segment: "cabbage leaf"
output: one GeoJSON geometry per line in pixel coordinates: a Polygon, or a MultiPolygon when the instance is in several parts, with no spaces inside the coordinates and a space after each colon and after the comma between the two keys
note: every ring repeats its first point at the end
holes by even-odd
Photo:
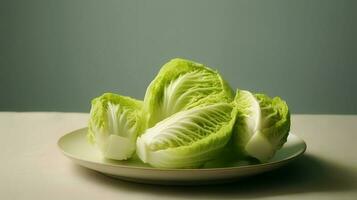
{"type": "Polygon", "coordinates": [[[169,117],[158,123],[153,127],[146,130],[137,140],[137,154],[142,161],[155,167],[166,168],[183,168],[198,167],[204,164],[205,162],[214,158],[222,151],[230,139],[232,130],[235,120],[234,105],[227,103],[219,103],[201,107],[197,107],[192,109],[179,112],[169,117]]]}
{"type": "Polygon", "coordinates": [[[105,158],[119,160],[125,160],[130,158],[133,154],[135,152],[137,136],[145,130],[145,123],[142,111],[143,106],[143,102],[129,97],[108,93],[103,94],[103,95],[92,100],[92,105],[90,113],[89,128],[87,136],[92,143],[96,143],[105,158]]]}
{"type": "Polygon", "coordinates": [[[237,113],[236,122],[233,129],[233,135],[232,137],[235,148],[239,155],[247,155],[255,158],[262,162],[266,162],[274,155],[277,150],[281,148],[286,141],[290,130],[290,113],[286,102],[279,97],[270,98],[270,97],[264,94],[254,94],[248,91],[242,90],[237,90],[236,96],[234,102],[237,109],[237,113]]]}
{"type": "Polygon", "coordinates": [[[234,92],[218,73],[208,67],[198,63],[183,59],[177,58],[171,60],[162,67],[158,74],[148,87],[144,99],[144,109],[147,114],[148,128],[152,127],[157,123],[174,114],[180,111],[192,109],[198,106],[203,106],[220,102],[231,102],[234,98],[234,92]]]}

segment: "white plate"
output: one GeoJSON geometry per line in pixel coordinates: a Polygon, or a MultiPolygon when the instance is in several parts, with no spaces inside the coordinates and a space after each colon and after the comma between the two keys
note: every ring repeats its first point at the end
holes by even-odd
{"type": "Polygon", "coordinates": [[[76,130],[61,137],[58,142],[58,146],[66,156],[76,163],[82,166],[105,174],[117,178],[125,180],[145,183],[178,185],[193,184],[211,184],[232,181],[242,177],[248,176],[272,170],[282,166],[295,159],[304,153],[306,149],[306,145],[304,141],[295,135],[290,134],[285,144],[268,163],[250,165],[246,163],[241,163],[240,166],[217,168],[193,169],[160,169],[151,167],[143,163],[139,159],[135,159],[128,161],[117,161],[104,159],[99,151],[96,147],[88,143],[86,139],[87,128],[86,128],[76,130]]]}

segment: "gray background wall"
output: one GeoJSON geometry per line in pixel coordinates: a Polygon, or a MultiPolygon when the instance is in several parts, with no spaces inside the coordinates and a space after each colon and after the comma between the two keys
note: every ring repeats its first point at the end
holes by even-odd
{"type": "Polygon", "coordinates": [[[180,57],[192,59],[209,65],[219,70],[232,86],[280,96],[287,100],[293,113],[357,113],[357,78],[357,1],[329,0],[274,0],[260,1],[248,0],[244,1],[232,0],[215,1],[191,0],[178,1],[162,0],[114,0],[110,1],[82,0],[56,0],[6,1],[0,0],[0,111],[88,111],[90,99],[106,91],[110,91],[139,98],[143,98],[146,87],[162,65],[171,58],[180,57]]]}

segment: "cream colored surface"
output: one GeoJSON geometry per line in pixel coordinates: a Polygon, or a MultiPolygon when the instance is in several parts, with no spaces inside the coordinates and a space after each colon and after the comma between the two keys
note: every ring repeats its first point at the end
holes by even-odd
{"type": "Polygon", "coordinates": [[[185,187],[145,185],[116,180],[78,166],[63,156],[56,145],[58,138],[64,134],[78,128],[85,127],[89,115],[74,113],[16,113],[0,112],[0,160],[0,199],[84,199],[88,200],[93,199],[192,199],[244,199],[248,198],[281,199],[357,199],[357,116],[301,115],[293,116],[292,132],[300,136],[306,141],[308,148],[304,156],[287,166],[265,174],[253,177],[234,183],[224,185],[185,187]]]}

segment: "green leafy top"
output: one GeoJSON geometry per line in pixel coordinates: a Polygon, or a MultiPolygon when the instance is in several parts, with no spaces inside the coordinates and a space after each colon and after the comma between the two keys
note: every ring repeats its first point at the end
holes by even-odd
{"type": "Polygon", "coordinates": [[[264,94],[254,94],[259,103],[261,112],[263,117],[261,123],[261,127],[262,127],[261,131],[264,136],[277,148],[275,149],[280,149],[287,139],[288,134],[290,130],[290,113],[286,102],[279,97],[270,98],[270,97],[264,94]]]}
{"type": "Polygon", "coordinates": [[[148,117],[148,127],[152,127],[158,122],[168,117],[177,112],[190,109],[198,106],[202,106],[219,102],[231,102],[234,97],[234,92],[218,73],[210,68],[198,63],[183,59],[177,58],[170,61],[163,66],[156,77],[149,86],[146,92],[144,102],[144,108],[148,117]]]}

